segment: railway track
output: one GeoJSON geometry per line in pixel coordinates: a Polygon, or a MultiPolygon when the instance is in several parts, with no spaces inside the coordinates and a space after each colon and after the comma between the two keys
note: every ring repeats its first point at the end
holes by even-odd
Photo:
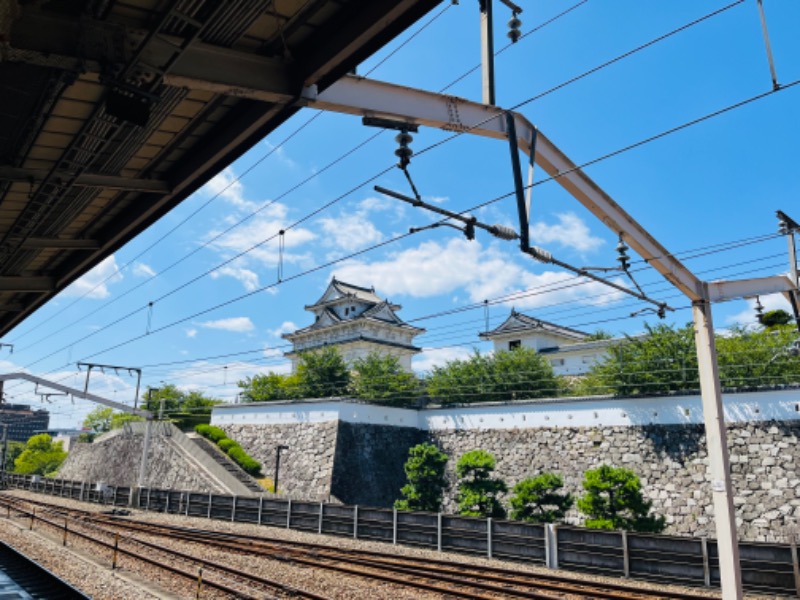
{"type": "MultiPolygon", "coordinates": [[[[284,561],[314,569],[323,569],[346,575],[361,577],[455,597],[488,600],[499,598],[523,598],[544,600],[594,598],[613,600],[646,600],[656,598],[679,600],[708,600],[709,596],[668,590],[654,591],[619,583],[592,582],[555,574],[537,574],[496,567],[481,567],[461,562],[415,558],[387,553],[335,548],[326,545],[270,539],[266,537],[234,534],[138,521],[131,518],[66,508],[57,504],[0,496],[0,505],[28,516],[37,508],[56,518],[69,520],[76,526],[89,527],[103,532],[106,536],[123,535],[142,547],[155,550],[163,548],[163,540],[173,540],[195,545],[195,554],[202,553],[203,547],[240,554],[284,561]]],[[[191,560],[185,553],[181,560],[191,560]]]]}

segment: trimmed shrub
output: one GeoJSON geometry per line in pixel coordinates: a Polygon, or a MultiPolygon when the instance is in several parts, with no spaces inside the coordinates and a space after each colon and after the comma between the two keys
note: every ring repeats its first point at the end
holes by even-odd
{"type": "Polygon", "coordinates": [[[219,427],[208,425],[199,425],[195,427],[195,431],[204,437],[216,443],[227,438],[227,434],[219,427]]]}
{"type": "Polygon", "coordinates": [[[246,472],[251,475],[256,475],[260,474],[261,468],[261,464],[246,453],[242,448],[238,446],[233,447],[228,451],[228,455],[246,472]]]}
{"type": "Polygon", "coordinates": [[[240,447],[237,442],[229,438],[226,438],[221,440],[217,443],[218,447],[227,453],[234,447],[240,447]]]}

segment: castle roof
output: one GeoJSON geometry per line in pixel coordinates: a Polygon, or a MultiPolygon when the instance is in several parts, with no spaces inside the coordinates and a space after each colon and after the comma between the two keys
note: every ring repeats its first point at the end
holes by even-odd
{"type": "Polygon", "coordinates": [[[507,319],[499,326],[493,330],[480,333],[479,336],[485,339],[492,339],[500,336],[539,331],[559,337],[580,341],[585,340],[589,337],[588,333],[583,332],[531,317],[512,309],[511,313],[507,319]]]}
{"type": "MultiPolygon", "coordinates": [[[[379,304],[385,301],[375,294],[374,288],[367,288],[340,281],[333,277],[326,290],[320,298],[314,304],[306,306],[304,309],[316,312],[316,309],[344,300],[355,300],[369,304],[379,304]]],[[[395,311],[401,307],[393,305],[395,311]]]]}

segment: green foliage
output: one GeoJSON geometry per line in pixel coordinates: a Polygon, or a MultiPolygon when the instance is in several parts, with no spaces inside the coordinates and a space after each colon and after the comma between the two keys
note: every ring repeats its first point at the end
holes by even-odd
{"type": "Polygon", "coordinates": [[[563,480],[561,476],[551,473],[543,473],[535,477],[524,479],[514,486],[510,502],[512,509],[511,519],[540,523],[554,523],[563,520],[567,511],[574,505],[574,499],[571,494],[562,492],[563,486],[563,480]]]}
{"type": "Polygon", "coordinates": [[[180,412],[176,413],[171,413],[169,421],[173,423],[176,427],[182,431],[193,431],[197,425],[204,424],[209,424],[211,417],[210,413],[185,413],[180,412]]]}
{"type": "Polygon", "coordinates": [[[589,341],[595,341],[613,339],[613,334],[606,330],[601,329],[597,329],[594,333],[590,334],[586,339],[589,341]]]}
{"type": "Polygon", "coordinates": [[[111,418],[111,429],[122,429],[125,423],[132,422],[144,421],[145,419],[141,416],[128,413],[120,412],[114,412],[111,418]]]}
{"type": "Polygon", "coordinates": [[[195,431],[202,436],[214,442],[221,449],[248,474],[255,476],[260,475],[261,471],[261,463],[249,456],[241,447],[238,443],[228,437],[224,430],[218,427],[205,424],[200,424],[195,427],[195,431]]]}
{"type": "MultiPolygon", "coordinates": [[[[647,326],[647,336],[635,338],[611,346],[606,360],[592,368],[589,374],[575,385],[574,391],[579,394],[647,395],[694,390],[699,388],[697,360],[693,326],[688,324],[681,328],[665,325],[647,326]]],[[[752,331],[742,328],[734,328],[725,335],[716,337],[716,341],[721,385],[726,388],[748,388],[800,382],[800,360],[786,353],[785,349],[797,335],[790,328],[777,326],[767,330],[752,331]]]]}
{"type": "Polygon", "coordinates": [[[501,493],[505,493],[508,489],[504,481],[491,477],[496,465],[494,456],[484,450],[478,449],[467,452],[461,456],[456,466],[456,473],[459,479],[456,499],[459,507],[459,514],[467,516],[505,518],[506,512],[498,497],[501,493]]]}
{"type": "Polygon", "coordinates": [[[99,406],[89,413],[88,413],[83,422],[83,427],[88,429],[95,433],[95,434],[107,432],[112,428],[111,426],[114,410],[109,407],[99,406]]]}
{"type": "Polygon", "coordinates": [[[5,470],[8,472],[13,472],[15,468],[15,461],[25,449],[26,445],[25,443],[14,441],[9,441],[7,448],[5,470]]]}
{"type": "Polygon", "coordinates": [[[185,392],[179,389],[173,384],[166,384],[159,388],[148,390],[142,396],[142,406],[155,415],[159,413],[163,399],[165,417],[170,417],[172,413],[181,412],[188,412],[196,414],[210,414],[212,407],[222,402],[218,399],[210,398],[197,391],[185,392]]]}
{"type": "Polygon", "coordinates": [[[297,371],[303,396],[307,398],[318,398],[344,396],[348,394],[350,382],[350,372],[343,358],[335,347],[326,347],[319,350],[301,353],[297,371]]]}
{"type": "Polygon", "coordinates": [[[657,533],[663,531],[665,524],[664,516],[649,515],[652,503],[644,499],[639,478],[633,471],[623,468],[617,468],[607,465],[601,465],[600,467],[586,471],[584,475],[583,487],[586,492],[577,502],[578,509],[588,517],[585,523],[586,527],[596,529],[624,530],[657,533]]]}
{"type": "Polygon", "coordinates": [[[490,356],[480,354],[476,351],[469,359],[452,361],[441,367],[435,367],[428,380],[427,385],[428,392],[431,397],[444,404],[518,400],[556,396],[563,387],[561,379],[554,374],[548,361],[531,348],[520,347],[509,351],[500,351],[490,356]]]}
{"type": "Polygon", "coordinates": [[[780,326],[791,324],[794,320],[791,314],[784,310],[779,309],[775,310],[766,311],[763,315],[760,315],[758,319],[761,325],[768,329],[771,329],[780,326]]]}
{"type": "Polygon", "coordinates": [[[354,396],[361,399],[397,406],[405,406],[414,404],[418,396],[418,382],[414,376],[403,368],[395,356],[372,352],[364,358],[356,360],[353,366],[354,373],[352,377],[351,391],[354,396]]]}
{"type": "Polygon", "coordinates": [[[225,431],[218,427],[209,425],[199,425],[195,427],[195,431],[199,434],[215,443],[219,443],[219,441],[227,438],[225,431]]]}
{"type": "Polygon", "coordinates": [[[441,506],[444,489],[447,484],[445,473],[445,466],[448,460],[448,456],[439,450],[435,445],[428,443],[423,443],[413,447],[409,451],[409,457],[404,466],[407,482],[400,490],[404,498],[396,500],[395,509],[407,511],[417,511],[438,512],[441,506]]]}
{"type": "Polygon", "coordinates": [[[229,449],[228,454],[244,471],[251,475],[256,476],[260,474],[261,470],[261,463],[251,457],[239,446],[235,445],[229,449]]]}
{"type": "Polygon", "coordinates": [[[25,448],[14,461],[15,473],[49,475],[55,473],[68,455],[63,449],[61,441],[54,443],[50,435],[46,434],[41,434],[31,437],[26,443],[25,448]]]}
{"type": "Polygon", "coordinates": [[[241,390],[240,395],[242,402],[264,402],[290,400],[301,398],[302,390],[298,375],[286,375],[270,372],[265,375],[256,375],[252,377],[247,377],[237,383],[241,390]]]}
{"type": "Polygon", "coordinates": [[[219,448],[223,450],[224,452],[229,453],[229,450],[234,447],[240,447],[238,443],[233,440],[229,438],[219,440],[217,444],[219,448]]]}

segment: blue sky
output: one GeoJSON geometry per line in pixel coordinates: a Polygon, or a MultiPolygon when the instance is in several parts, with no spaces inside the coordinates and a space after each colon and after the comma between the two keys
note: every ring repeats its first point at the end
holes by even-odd
{"type": "MultiPolygon", "coordinates": [[[[476,349],[488,350],[476,337],[486,326],[483,308],[435,316],[490,300],[489,325],[499,325],[512,306],[533,316],[590,332],[600,328],[616,334],[633,333],[658,320],[653,314],[630,315],[646,305],[596,284],[574,286],[571,274],[525,259],[514,244],[479,234],[473,243],[448,227],[421,232],[328,267],[322,266],[431,222],[433,216],[373,192],[373,183],[406,192],[408,187],[399,169],[361,185],[394,162],[394,134],[382,133],[327,169],[329,164],[379,132],[354,117],[304,110],[151,228],[68,289],[5,337],[15,350],[1,355],[3,370],[25,369],[73,385],[83,381],[74,364],[80,360],[143,368],[143,387],[168,382],[232,401],[238,379],[258,372],[287,370],[281,334],[312,322],[303,306],[317,300],[332,275],[368,287],[404,306],[399,316],[429,331],[417,341],[425,350],[414,362],[420,372],[476,349]],[[276,232],[286,227],[282,284],[276,285],[280,252],[276,232]],[[312,211],[336,199],[330,207],[305,220],[312,211]],[[525,291],[510,302],[501,299],[525,291]]],[[[800,85],[593,165],[586,172],[690,269],[706,280],[763,276],[787,272],[786,240],[776,237],[776,208],[800,219],[800,171],[796,165],[800,135],[800,85]]],[[[584,163],[772,88],[756,2],[749,0],[524,106],[520,110],[576,163],[584,163]]],[[[726,5],[722,2],[591,0],[499,54],[497,61],[497,103],[512,106],[726,5]]],[[[374,78],[437,91],[477,65],[480,52],[477,3],[466,1],[457,6],[445,2],[358,69],[374,78]]],[[[411,145],[417,154],[409,168],[423,197],[459,212],[513,190],[507,144],[464,135],[421,153],[449,134],[422,128],[411,145]]],[[[531,238],[561,260],[579,266],[614,265],[616,237],[553,181],[534,188],[531,238]]],[[[779,82],[786,84],[800,78],[800,3],[764,0],[779,82]]],[[[636,261],[638,281],[648,293],[678,309],[666,321],[682,325],[691,318],[686,301],[653,270],[636,261]]],[[[91,390],[131,404],[135,381],[124,374],[93,375],[91,390]]],[[[549,1],[522,2],[525,33],[573,4],[549,1]]],[[[752,321],[752,302],[739,301],[715,306],[714,315],[718,329],[752,321]]],[[[50,404],[55,427],[75,425],[93,407],[86,402],[50,404]]],[[[483,221],[517,226],[514,200],[509,198],[474,213],[483,221]]],[[[480,73],[475,70],[447,92],[479,101],[480,73]]],[[[496,2],[497,48],[505,46],[508,9],[496,2]]],[[[5,387],[11,401],[36,402],[32,388],[11,383],[5,387]]],[[[761,298],[769,308],[783,306],[778,298],[761,298]]]]}

